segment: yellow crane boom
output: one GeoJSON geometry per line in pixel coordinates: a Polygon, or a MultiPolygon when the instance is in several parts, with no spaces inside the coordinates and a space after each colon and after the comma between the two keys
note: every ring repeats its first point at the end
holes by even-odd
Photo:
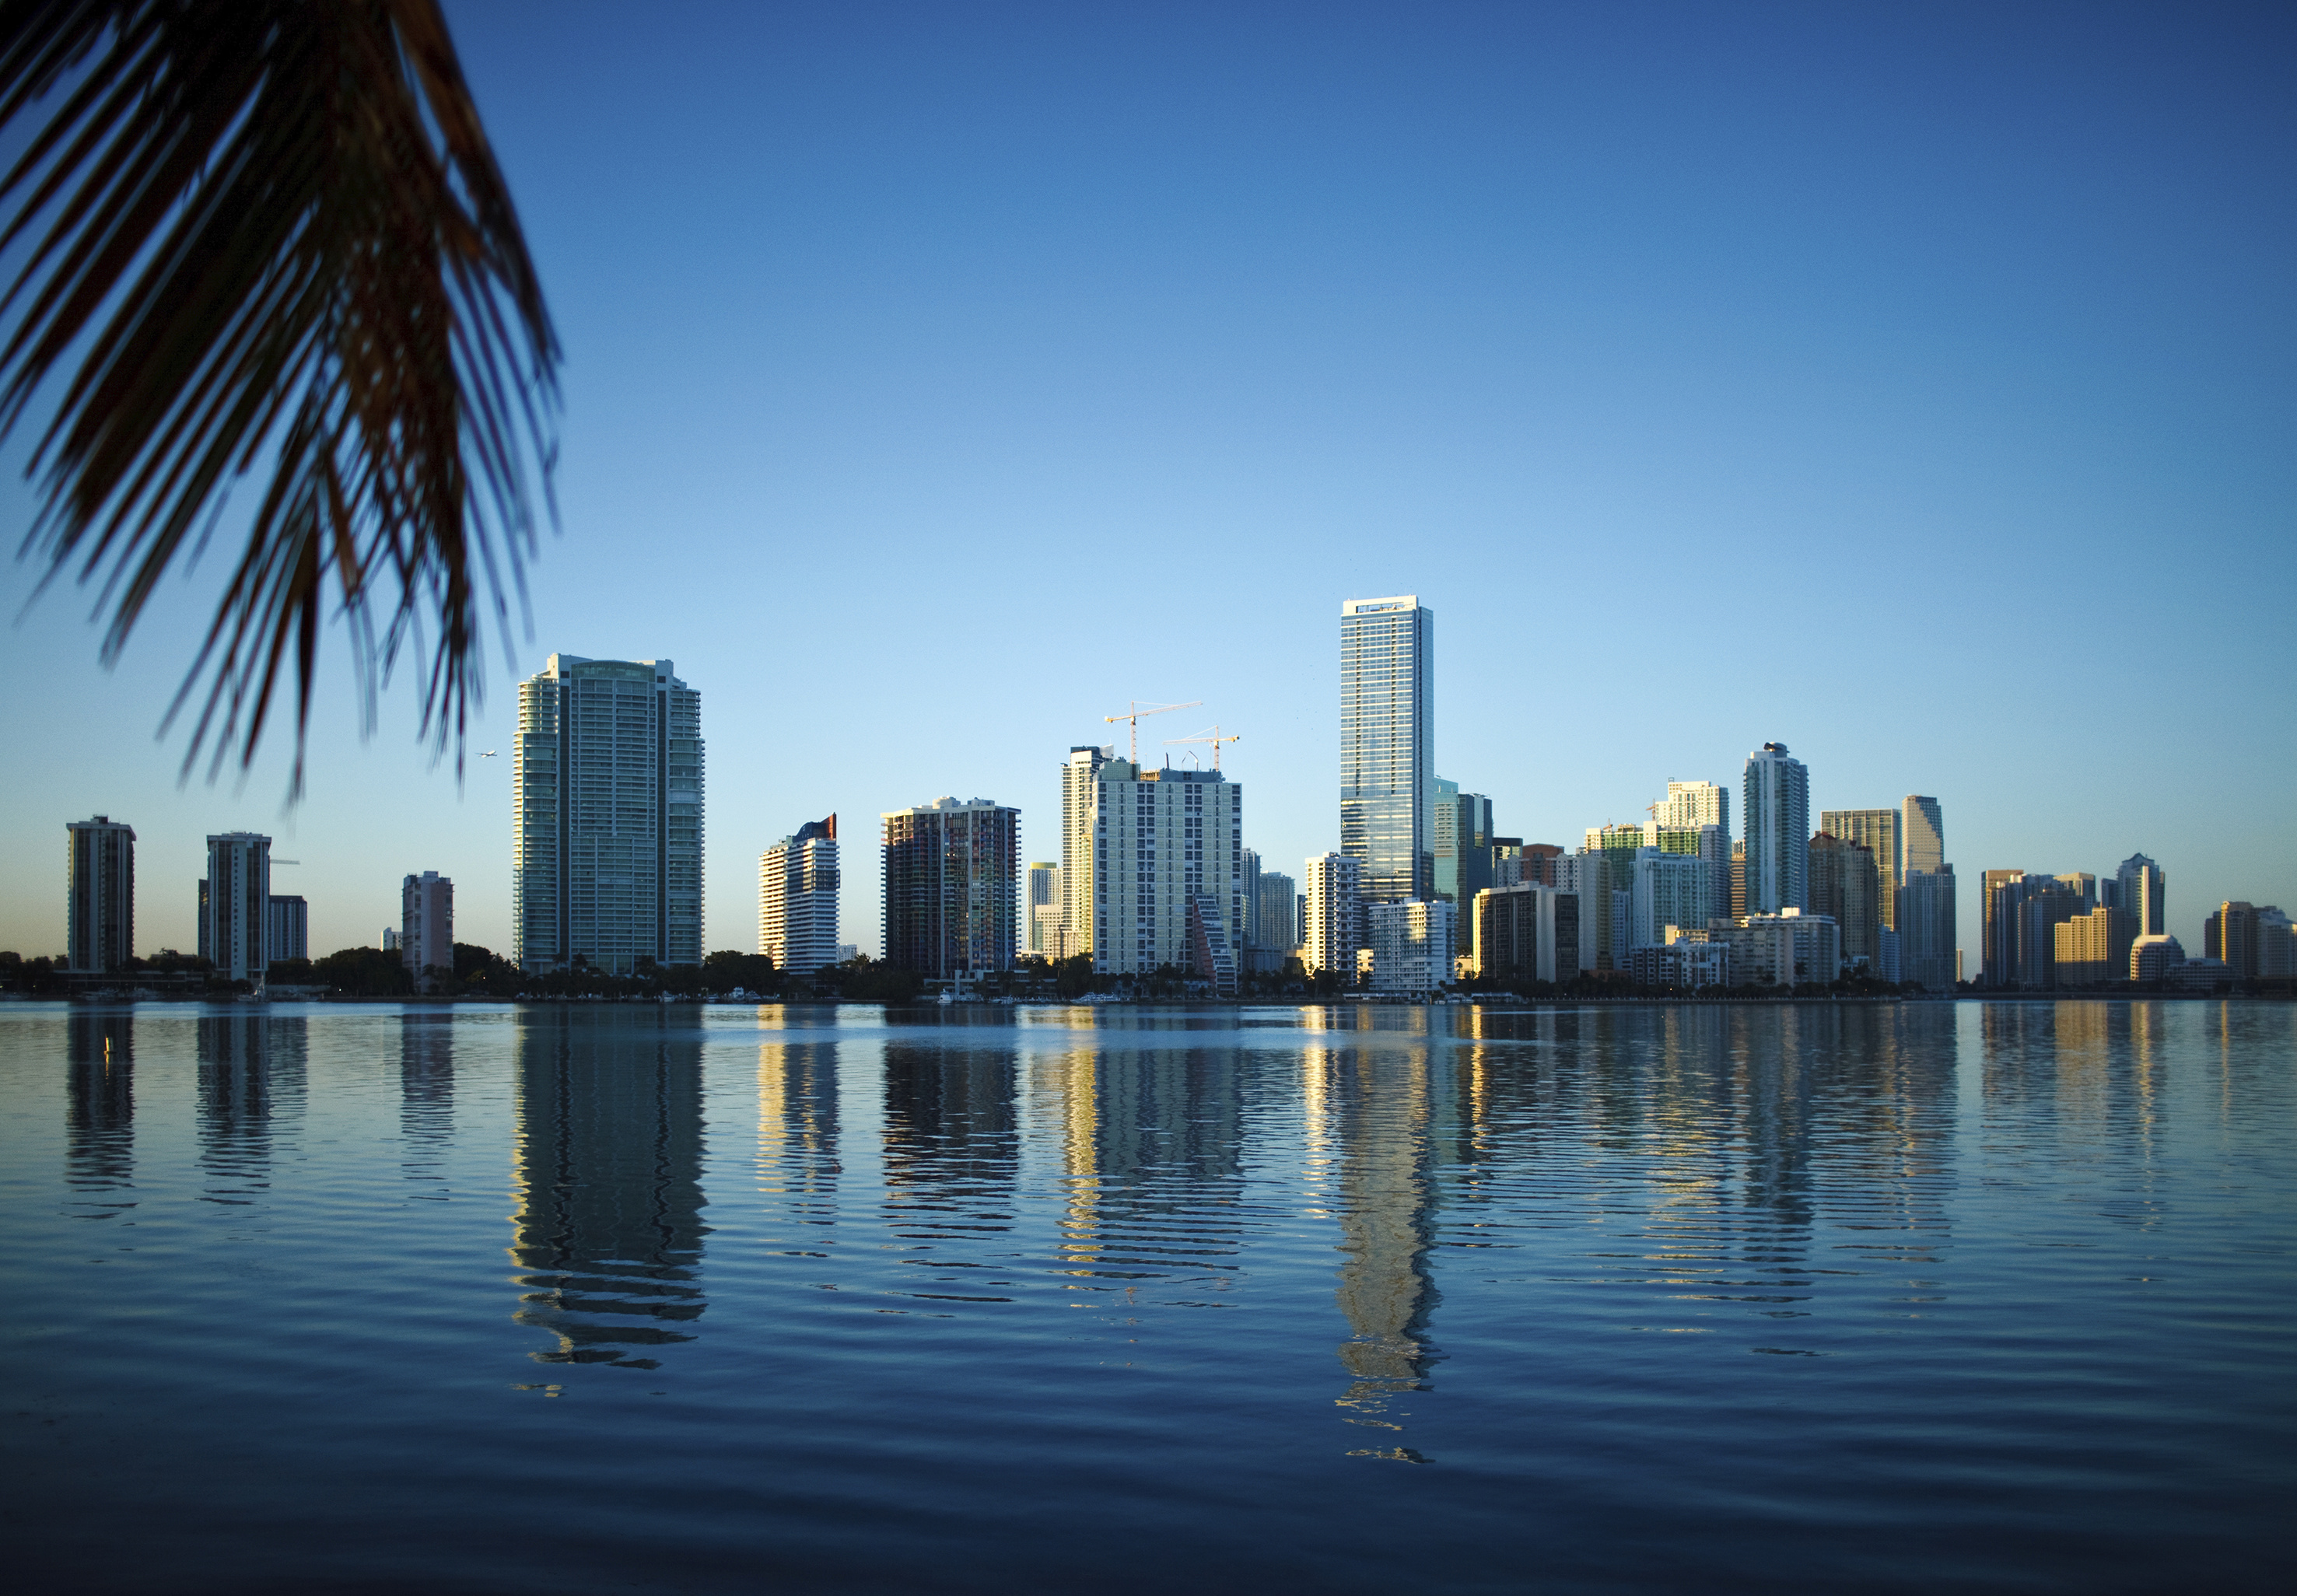
{"type": "Polygon", "coordinates": [[[1132,763],[1138,764],[1137,733],[1137,720],[1142,717],[1173,712],[1182,708],[1201,707],[1202,701],[1192,701],[1189,703],[1157,705],[1143,709],[1137,701],[1129,701],[1128,712],[1106,716],[1105,723],[1126,722],[1131,726],[1130,758],[1132,763]]]}

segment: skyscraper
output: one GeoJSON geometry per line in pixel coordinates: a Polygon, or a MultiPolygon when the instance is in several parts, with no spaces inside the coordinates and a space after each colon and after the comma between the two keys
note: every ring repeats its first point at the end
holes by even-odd
{"type": "Polygon", "coordinates": [[[885,958],[895,967],[934,977],[1010,969],[1014,961],[1019,890],[1019,810],[982,798],[964,802],[944,796],[927,805],[883,813],[885,958]]]}
{"type": "Polygon", "coordinates": [[[1192,901],[1206,895],[1214,899],[1220,944],[1231,952],[1244,943],[1244,905],[1241,870],[1241,787],[1215,769],[1141,769],[1127,759],[1106,761],[1095,777],[1093,967],[1097,972],[1121,975],[1150,974],[1164,967],[1192,967],[1189,918],[1192,901]]]}
{"type": "Polygon", "coordinates": [[[218,976],[261,985],[268,968],[268,916],[269,898],[270,837],[256,834],[233,833],[208,835],[208,875],[202,884],[200,939],[202,956],[211,959],[218,976]]]}
{"type": "Polygon", "coordinates": [[[1244,913],[1244,948],[1261,946],[1259,886],[1261,870],[1260,855],[1254,850],[1247,848],[1241,851],[1239,874],[1242,888],[1244,913]]]}
{"type": "Polygon", "coordinates": [[[1782,743],[1767,743],[1747,759],[1743,778],[1742,810],[1746,823],[1745,899],[1747,914],[1774,913],[1807,906],[1808,770],[1782,743]]]}
{"type": "Polygon", "coordinates": [[[1363,937],[1360,861],[1340,853],[1329,852],[1305,860],[1305,919],[1303,961],[1309,973],[1335,972],[1345,983],[1353,982],[1356,950],[1363,937]]]}
{"type": "Polygon", "coordinates": [[[671,661],[609,661],[553,654],[542,671],[521,684],[514,774],[513,958],[525,970],[563,970],[581,957],[595,970],[628,975],[642,956],[663,965],[698,964],[703,955],[704,750],[698,694],[675,677],[671,661]]]}
{"type": "Polygon", "coordinates": [[[1432,881],[1433,895],[1449,901],[1458,902],[1460,850],[1460,786],[1456,781],[1435,777],[1433,802],[1430,811],[1432,881]]]}
{"type": "Polygon", "coordinates": [[[1286,952],[1301,947],[1297,888],[1294,877],[1280,872],[1263,870],[1259,876],[1259,946],[1286,952]]]}
{"type": "Polygon", "coordinates": [[[1026,882],[1023,901],[1022,943],[1026,950],[1050,959],[1067,956],[1062,942],[1062,930],[1066,906],[1063,901],[1062,866],[1053,861],[1031,861],[1026,867],[1026,882]]]}
{"type": "Polygon", "coordinates": [[[1091,951],[1096,894],[1093,869],[1094,848],[1093,828],[1098,771],[1115,755],[1114,745],[1073,745],[1062,768],[1061,881],[1064,906],[1064,958],[1091,951]]]}
{"type": "Polygon", "coordinates": [[[1898,940],[1902,978],[1930,991],[1952,991],[1959,979],[1959,959],[1955,947],[1957,934],[1955,878],[1950,863],[1933,870],[1909,870],[1900,884],[1898,940]]]}
{"type": "Polygon", "coordinates": [[[821,820],[804,824],[797,833],[772,843],[761,857],[759,952],[773,959],[777,969],[805,976],[838,962],[838,901],[841,884],[835,813],[821,820]]]}
{"type": "Polygon", "coordinates": [[[2166,879],[2158,863],[2141,853],[2135,853],[2119,866],[2117,873],[2119,905],[2136,918],[2138,936],[2165,935],[2166,898],[2166,879]]]}
{"type": "Polygon", "coordinates": [[[410,874],[403,877],[400,950],[403,965],[420,983],[433,967],[453,972],[453,883],[432,870],[419,875],[410,874]]]}
{"type": "Polygon", "coordinates": [[[1365,901],[1396,901],[1430,897],[1434,891],[1432,736],[1433,613],[1411,596],[1344,602],[1341,631],[1341,854],[1360,863],[1360,891],[1365,901]]]}
{"type": "MultiPolygon", "coordinates": [[[[1905,867],[1903,842],[1906,814],[1903,809],[1860,809],[1821,811],[1821,830],[1832,836],[1869,849],[1877,876],[1876,907],[1881,928],[1898,928],[1897,895],[1905,867]]],[[[1851,952],[1846,929],[1846,956],[1851,952]]]]}
{"type": "Polygon", "coordinates": [[[1936,871],[1945,867],[1942,809],[1937,798],[1909,794],[1901,801],[1902,838],[1898,864],[1901,871],[1919,870],[1936,871]]]}
{"type": "Polygon", "coordinates": [[[1863,964],[1871,973],[1881,973],[1879,934],[1882,928],[1878,911],[1881,870],[1872,848],[1823,829],[1811,839],[1809,846],[1809,910],[1835,918],[1840,928],[1842,957],[1847,963],[1863,964]]]}
{"type": "Polygon", "coordinates": [[[1729,790],[1709,781],[1679,781],[1669,777],[1665,798],[1650,809],[1653,822],[1667,829],[1692,829],[1710,824],[1720,827],[1725,837],[1726,856],[1731,835],[1729,790]]]}
{"type": "Polygon", "coordinates": [[[96,973],[121,969],[134,952],[134,878],[136,835],[132,827],[98,814],[88,821],[68,823],[67,951],[70,967],[76,972],[96,973]]]}

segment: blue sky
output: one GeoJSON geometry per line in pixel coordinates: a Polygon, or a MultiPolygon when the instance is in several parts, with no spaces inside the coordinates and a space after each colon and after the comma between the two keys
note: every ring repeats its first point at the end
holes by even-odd
{"type": "MultiPolygon", "coordinates": [[[[510,687],[551,652],[673,659],[705,704],[709,946],[753,946],[756,855],[806,819],[842,814],[847,939],[876,946],[876,814],[946,794],[1020,804],[1028,856],[1058,857],[1058,761],[1131,699],[1206,701],[1143,732],[1242,731],[1223,765],[1246,785],[1247,843],[1285,869],[1337,843],[1338,606],[1345,597],[1414,592],[1438,613],[1437,769],[1493,798],[1501,831],[1573,845],[1585,826],[1638,818],[1671,777],[1736,782],[1748,750],[1780,739],[1811,766],[1814,810],[1940,797],[1973,972],[1980,870],[2104,870],[2140,849],[2168,870],[2172,927],[2197,953],[2202,915],[2222,896],[2297,906],[2297,710],[2287,685],[2297,483],[2297,24],[2282,6],[531,5],[450,5],[463,58],[515,193],[567,351],[560,505],[531,583],[535,629],[496,643],[466,777],[425,760],[403,681],[362,744],[337,632],[301,810],[283,816],[284,740],[244,783],[177,785],[181,741],[152,736],[221,576],[219,556],[180,581],[108,674],[80,593],[53,589],[1,636],[16,756],[0,780],[0,948],[62,945],[64,821],[102,810],[139,829],[139,944],[188,947],[206,832],[269,829],[322,950],[375,939],[408,870],[454,876],[461,939],[508,948],[510,687]]],[[[6,575],[12,615],[35,573],[6,575]]]]}

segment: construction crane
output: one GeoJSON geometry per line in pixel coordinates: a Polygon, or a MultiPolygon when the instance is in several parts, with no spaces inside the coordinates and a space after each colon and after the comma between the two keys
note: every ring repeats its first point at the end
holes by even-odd
{"type": "Polygon", "coordinates": [[[1151,706],[1143,710],[1137,701],[1130,701],[1128,712],[1106,716],[1104,723],[1128,722],[1131,728],[1130,759],[1136,766],[1138,762],[1137,735],[1137,720],[1146,716],[1172,712],[1182,708],[1201,707],[1202,701],[1151,706]]]}
{"type": "Polygon", "coordinates": [[[1220,750],[1223,744],[1240,740],[1241,734],[1221,735],[1219,725],[1215,724],[1206,732],[1190,736],[1165,740],[1168,745],[1187,744],[1208,744],[1212,745],[1214,770],[1220,769],[1220,750]]]}

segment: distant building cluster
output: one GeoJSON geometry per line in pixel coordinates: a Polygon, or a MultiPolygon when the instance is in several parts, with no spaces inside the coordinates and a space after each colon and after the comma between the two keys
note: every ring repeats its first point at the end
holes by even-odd
{"type": "MultiPolygon", "coordinates": [[[[1422,997],[1467,980],[1498,991],[1607,983],[1661,990],[1831,983],[1849,974],[1945,992],[1966,981],[1942,806],[1935,796],[1813,813],[1810,770],[1779,741],[1749,753],[1733,790],[1715,781],[1669,778],[1642,819],[1587,827],[1577,849],[1498,833],[1494,801],[1434,771],[1435,613],[1412,595],[1345,601],[1341,608],[1339,846],[1283,874],[1245,845],[1244,786],[1220,769],[1221,731],[1173,741],[1211,745],[1211,764],[1152,766],[1138,757],[1139,720],[1186,705],[1132,707],[1131,745],[1073,745],[1062,762],[1059,858],[1023,862],[1020,810],[984,798],[943,798],[879,816],[885,962],[937,981],[1012,969],[1019,959],[1077,960],[1118,981],[1179,976],[1212,993],[1236,993],[1247,975],[1283,972],[1382,995],[1422,997]]],[[[665,660],[617,661],[557,654],[521,687],[513,766],[512,958],[523,970],[623,975],[702,960],[704,763],[700,696],[665,660]]],[[[2297,977],[2297,932],[2278,907],[2227,901],[2208,917],[2198,958],[2166,933],[2166,877],[2154,860],[2135,853],[2110,876],[1996,868],[1982,872],[1980,989],[2022,991],[2095,989],[2130,982],[2201,990],[2297,977]]],[[[309,958],[308,905],[271,891],[270,838],[232,832],[210,836],[198,897],[198,950],[219,975],[260,985],[273,964],[309,958]]],[[[834,813],[771,843],[759,857],[758,950],[801,977],[859,957],[840,937],[838,825],[834,813]]],[[[102,815],[70,824],[67,930],[70,968],[92,975],[122,967],[135,946],[135,831],[102,815]]],[[[399,922],[380,934],[420,988],[454,969],[453,881],[430,870],[404,876],[399,922]]]]}

